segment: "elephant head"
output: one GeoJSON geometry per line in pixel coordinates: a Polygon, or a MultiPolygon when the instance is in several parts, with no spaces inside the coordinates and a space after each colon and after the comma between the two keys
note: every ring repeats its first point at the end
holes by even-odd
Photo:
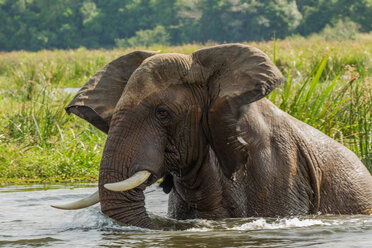
{"type": "Polygon", "coordinates": [[[102,212],[121,223],[149,228],[157,228],[145,211],[143,189],[165,175],[176,177],[189,177],[198,170],[210,147],[216,153],[222,173],[229,178],[236,171],[244,158],[234,146],[228,146],[229,138],[236,135],[239,119],[246,105],[265,96],[284,81],[280,72],[263,52],[253,47],[239,44],[226,44],[199,50],[190,55],[174,54],[156,54],[152,52],[137,51],[118,58],[107,65],[94,76],[90,80],[78,93],[66,110],[81,117],[108,134],[101,161],[99,177],[99,194],[92,196],[94,202],[100,201],[102,212]]]}

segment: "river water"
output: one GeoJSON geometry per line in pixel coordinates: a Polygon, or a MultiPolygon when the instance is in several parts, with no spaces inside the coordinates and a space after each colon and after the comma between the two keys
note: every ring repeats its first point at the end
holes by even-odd
{"type": "Polygon", "coordinates": [[[282,218],[256,218],[228,219],[216,221],[200,220],[177,221],[166,218],[167,204],[167,196],[156,185],[146,188],[146,207],[151,216],[165,231],[154,231],[135,227],[121,226],[100,213],[99,204],[83,210],[66,211],[50,208],[51,204],[68,202],[88,196],[96,190],[96,184],[66,184],[64,185],[39,185],[5,186],[0,187],[0,247],[136,247],[330,247],[334,248],[347,247],[372,247],[372,216],[355,215],[351,216],[313,216],[282,218]]]}

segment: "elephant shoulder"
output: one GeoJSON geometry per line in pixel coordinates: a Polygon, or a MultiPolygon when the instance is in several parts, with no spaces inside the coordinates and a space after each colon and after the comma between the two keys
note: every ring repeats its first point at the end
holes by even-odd
{"type": "Polygon", "coordinates": [[[288,120],[289,115],[281,110],[276,106],[272,102],[265,98],[260,100],[249,104],[245,106],[244,114],[240,121],[241,125],[245,127],[247,135],[257,139],[265,139],[268,141],[273,138],[276,134],[278,132],[289,135],[291,132],[291,126],[288,120]]]}

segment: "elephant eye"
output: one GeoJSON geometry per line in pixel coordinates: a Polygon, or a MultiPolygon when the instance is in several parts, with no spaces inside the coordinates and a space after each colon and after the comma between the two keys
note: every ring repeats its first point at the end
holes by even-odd
{"type": "Polygon", "coordinates": [[[166,107],[159,106],[156,110],[156,117],[161,121],[163,121],[168,120],[170,116],[168,111],[164,108],[166,107]]]}

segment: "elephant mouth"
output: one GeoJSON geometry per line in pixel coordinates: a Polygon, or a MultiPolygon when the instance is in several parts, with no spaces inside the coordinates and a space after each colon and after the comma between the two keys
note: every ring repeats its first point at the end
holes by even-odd
{"type": "Polygon", "coordinates": [[[167,171],[173,175],[175,176],[179,176],[181,175],[180,168],[181,161],[181,157],[180,153],[176,149],[166,148],[164,151],[164,166],[166,170],[167,171]]]}

